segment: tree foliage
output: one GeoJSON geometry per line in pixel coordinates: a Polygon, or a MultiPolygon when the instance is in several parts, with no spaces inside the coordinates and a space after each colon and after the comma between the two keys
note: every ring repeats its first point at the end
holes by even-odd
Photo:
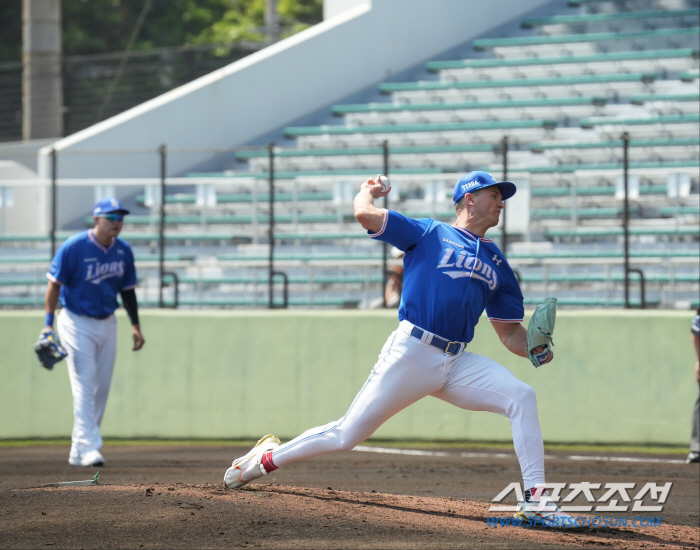
{"type": "MultiPolygon", "coordinates": [[[[243,40],[265,42],[265,0],[152,0],[133,47],[136,51],[164,47],[211,44],[233,45],[243,40]]],[[[126,48],[143,8],[148,5],[147,0],[62,0],[63,52],[65,56],[120,52],[126,48]]],[[[22,0],[0,0],[0,61],[21,61],[22,0]]],[[[322,0],[278,0],[278,12],[282,39],[322,20],[322,0]]]]}
{"type": "MultiPolygon", "coordinates": [[[[216,43],[226,44],[242,40],[265,41],[265,0],[232,0],[221,18],[194,38],[194,42],[199,44],[216,43]]],[[[320,0],[278,0],[278,14],[281,33],[281,38],[294,34],[321,20],[322,16],[322,6],[320,0]]]]}
{"type": "Polygon", "coordinates": [[[22,57],[22,0],[0,0],[0,62],[11,61],[21,61],[22,57]]]}

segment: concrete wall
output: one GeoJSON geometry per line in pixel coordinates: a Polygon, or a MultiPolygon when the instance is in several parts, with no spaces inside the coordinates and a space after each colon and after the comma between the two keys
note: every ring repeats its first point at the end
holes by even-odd
{"type": "MultiPolygon", "coordinates": [[[[289,439],[306,429],[341,417],[371,370],[384,340],[397,324],[396,311],[145,311],[140,312],[147,345],[138,353],[130,351],[130,331],[125,315],[120,313],[120,339],[116,372],[102,430],[105,437],[220,438],[255,438],[270,432],[289,439]]],[[[486,318],[478,325],[472,351],[495,358],[536,389],[544,439],[551,442],[608,442],[685,445],[689,442],[692,412],[697,390],[693,371],[694,359],[689,330],[692,313],[671,311],[562,311],[558,312],[554,362],[538,369],[503,348],[486,318]]],[[[0,312],[0,438],[69,437],[72,425],[71,398],[65,363],[49,372],[40,367],[30,347],[43,323],[42,312],[0,312]]],[[[462,411],[429,396],[393,417],[376,433],[376,437],[439,440],[512,440],[508,420],[492,413],[462,411]]]]}
{"type": "Polygon", "coordinates": [[[22,185],[22,183],[35,182],[36,174],[21,163],[14,161],[0,160],[0,183],[4,180],[12,181],[11,185],[0,185],[0,234],[7,233],[26,233],[28,228],[36,227],[45,222],[41,213],[47,211],[48,206],[42,203],[47,197],[43,187],[38,185],[22,185]]]}
{"type": "Polygon", "coordinates": [[[359,6],[364,6],[371,7],[372,3],[372,0],[323,0],[323,16],[324,20],[327,20],[359,6]]]}

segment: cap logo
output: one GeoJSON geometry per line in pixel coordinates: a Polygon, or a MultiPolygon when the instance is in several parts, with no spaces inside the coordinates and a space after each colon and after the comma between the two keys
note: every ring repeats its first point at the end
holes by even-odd
{"type": "Polygon", "coordinates": [[[119,204],[117,200],[113,198],[110,202],[111,206],[116,208],[119,207],[119,204]]]}
{"type": "Polygon", "coordinates": [[[481,183],[480,182],[476,180],[472,180],[462,185],[462,191],[466,191],[466,190],[479,185],[481,183]]]}

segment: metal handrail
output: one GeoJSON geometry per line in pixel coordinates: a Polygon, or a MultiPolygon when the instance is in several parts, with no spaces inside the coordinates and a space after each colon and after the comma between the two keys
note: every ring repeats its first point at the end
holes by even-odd
{"type": "MultiPolygon", "coordinates": [[[[626,289],[628,292],[629,285],[629,273],[635,273],[639,274],[640,278],[640,309],[646,309],[645,290],[645,278],[642,270],[638,268],[628,268],[627,273],[625,277],[626,289]]],[[[625,296],[626,303],[626,307],[629,307],[629,296],[627,291],[625,296]]]]}
{"type": "Polygon", "coordinates": [[[161,292],[159,302],[159,307],[164,308],[170,308],[177,309],[179,306],[179,279],[177,273],[169,271],[167,272],[162,272],[160,282],[160,286],[161,292]],[[174,301],[172,305],[165,305],[162,298],[162,289],[165,287],[170,286],[171,283],[165,282],[164,279],[166,277],[172,277],[173,281],[174,289],[174,301]]]}
{"type": "MultiPolygon", "coordinates": [[[[275,276],[279,276],[283,278],[283,302],[281,308],[286,310],[288,307],[288,289],[289,283],[287,274],[285,272],[277,271],[273,271],[271,274],[270,281],[272,285],[272,278],[275,276]]],[[[272,300],[272,294],[270,297],[270,309],[278,308],[272,300]]]]}

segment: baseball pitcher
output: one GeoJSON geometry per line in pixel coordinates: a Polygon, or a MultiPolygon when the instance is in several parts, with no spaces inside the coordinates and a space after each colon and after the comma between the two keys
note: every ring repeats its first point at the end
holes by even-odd
{"type": "Polygon", "coordinates": [[[519,503],[519,514],[529,518],[538,516],[562,527],[574,527],[574,518],[562,512],[549,498],[540,485],[544,483],[544,450],[534,390],[492,359],[474,353],[469,350],[475,327],[484,311],[504,346],[518,356],[530,359],[536,367],[552,361],[551,341],[555,317],[555,300],[549,300],[538,309],[527,330],[522,324],[524,316],[523,297],[514,273],[497,245],[485,236],[487,230],[497,225],[507,200],[515,194],[516,186],[510,182],[499,182],[486,172],[468,173],[456,183],[453,194],[457,220],[451,225],[431,219],[414,219],[376,206],[373,201],[390,193],[391,187],[379,177],[364,182],[354,201],[355,217],[373,239],[384,241],[404,252],[404,283],[398,315],[399,325],[388,338],[368,379],[342,419],[311,429],[283,445],[275,435],[264,436],[249,453],[233,461],[224,478],[226,487],[236,488],[294,461],[340,450],[350,450],[368,437],[389,418],[428,394],[465,410],[494,412],[510,419],[515,451],[519,461],[525,489],[525,500],[519,503]]]}

